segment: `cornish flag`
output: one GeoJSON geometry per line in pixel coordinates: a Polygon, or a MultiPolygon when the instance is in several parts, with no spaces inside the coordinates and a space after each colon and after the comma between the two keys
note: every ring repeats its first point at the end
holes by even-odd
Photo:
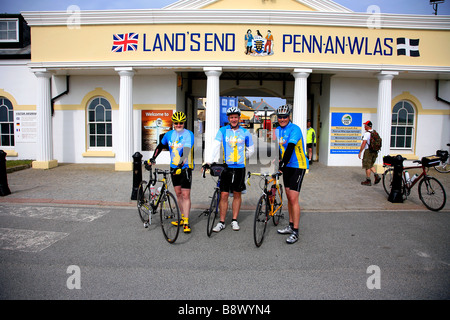
{"type": "Polygon", "coordinates": [[[138,51],[137,50],[138,42],[138,33],[128,33],[124,34],[114,34],[113,37],[113,41],[112,52],[138,51]]]}
{"type": "Polygon", "coordinates": [[[420,39],[419,39],[397,38],[397,54],[398,56],[403,55],[414,57],[420,57],[419,48],[419,41],[420,39]]]}

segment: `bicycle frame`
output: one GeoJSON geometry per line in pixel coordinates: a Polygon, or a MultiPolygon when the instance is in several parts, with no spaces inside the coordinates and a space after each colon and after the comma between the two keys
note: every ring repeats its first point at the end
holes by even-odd
{"type": "Polygon", "coordinates": [[[402,173],[402,179],[404,180],[404,184],[408,190],[409,191],[425,176],[427,176],[426,167],[421,165],[422,166],[416,166],[404,167],[402,173]],[[422,169],[422,172],[409,186],[405,178],[405,176],[404,171],[410,169],[408,170],[415,169],[420,169],[418,168],[422,169]]]}
{"type": "Polygon", "coordinates": [[[154,200],[155,199],[151,199],[152,196],[150,192],[149,195],[150,199],[150,203],[152,207],[153,213],[155,212],[159,205],[163,197],[162,197],[168,188],[167,185],[167,177],[166,179],[167,172],[163,170],[157,169],[155,169],[153,173],[155,178],[152,181],[151,176],[152,173],[150,171],[150,184],[155,186],[157,182],[162,182],[162,185],[161,190],[157,199],[156,204],[154,200]],[[157,180],[158,174],[162,174],[163,176],[162,180],[157,180]]]}
{"type": "Polygon", "coordinates": [[[282,208],[283,202],[282,196],[280,191],[279,182],[279,178],[281,174],[277,173],[270,175],[272,174],[262,173],[254,173],[248,172],[248,175],[247,184],[250,185],[249,180],[251,175],[259,176],[264,178],[264,187],[262,191],[263,194],[266,195],[269,200],[270,206],[270,211],[269,215],[274,216],[276,212],[282,208]],[[280,198],[280,202],[274,212],[274,198],[270,197],[269,192],[267,186],[272,183],[275,182],[277,192],[280,198]],[[269,180],[268,177],[272,177],[269,180]]]}

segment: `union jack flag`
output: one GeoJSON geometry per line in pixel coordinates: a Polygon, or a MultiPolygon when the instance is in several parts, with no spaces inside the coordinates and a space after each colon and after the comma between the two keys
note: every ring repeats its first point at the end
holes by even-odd
{"type": "Polygon", "coordinates": [[[137,50],[138,42],[138,33],[128,33],[124,34],[114,34],[113,37],[113,41],[112,52],[138,51],[137,50]]]}

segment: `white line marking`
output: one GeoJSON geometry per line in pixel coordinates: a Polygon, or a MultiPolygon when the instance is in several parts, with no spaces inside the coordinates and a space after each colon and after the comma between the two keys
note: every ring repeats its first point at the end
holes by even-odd
{"type": "Polygon", "coordinates": [[[47,248],[56,242],[68,236],[68,233],[47,231],[38,231],[19,229],[4,228],[0,228],[0,249],[9,250],[14,250],[28,252],[39,252],[47,248]]]}
{"type": "Polygon", "coordinates": [[[91,222],[110,212],[107,210],[82,208],[78,208],[46,207],[32,206],[23,207],[5,206],[0,206],[0,216],[9,216],[24,217],[59,220],[65,221],[86,222],[91,222]]]}

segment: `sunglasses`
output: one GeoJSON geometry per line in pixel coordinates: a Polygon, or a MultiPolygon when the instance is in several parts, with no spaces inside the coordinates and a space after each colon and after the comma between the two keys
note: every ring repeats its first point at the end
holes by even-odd
{"type": "Polygon", "coordinates": [[[182,125],[185,123],[183,122],[175,122],[174,125],[182,125]]]}
{"type": "Polygon", "coordinates": [[[282,115],[278,116],[278,119],[286,119],[290,116],[280,116],[282,115]]]}

